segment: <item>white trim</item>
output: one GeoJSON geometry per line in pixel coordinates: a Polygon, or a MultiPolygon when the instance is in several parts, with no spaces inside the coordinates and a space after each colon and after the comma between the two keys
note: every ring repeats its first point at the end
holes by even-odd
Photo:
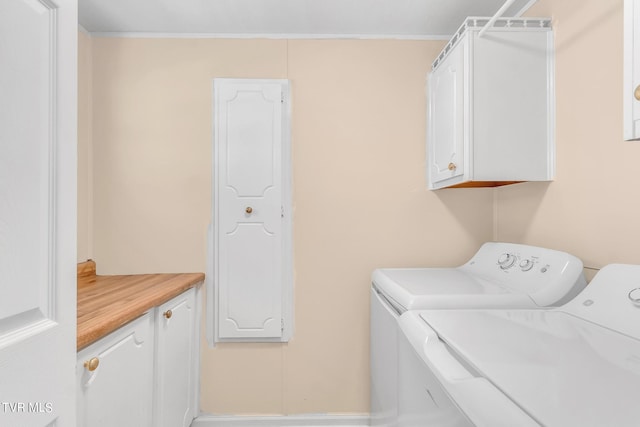
{"type": "Polygon", "coordinates": [[[282,153],[283,189],[282,204],[283,226],[283,253],[284,287],[282,297],[282,324],[283,330],[281,338],[281,342],[289,342],[294,334],[294,290],[295,282],[294,277],[293,218],[293,166],[292,149],[293,145],[292,136],[292,92],[291,83],[288,79],[281,81],[282,89],[282,100],[284,107],[282,121],[283,142],[282,153]]]}
{"type": "Polygon", "coordinates": [[[90,36],[91,36],[91,33],[85,28],[80,24],[78,24],[78,28],[79,32],[86,34],[90,36]]]}
{"type": "MultiPolygon", "coordinates": [[[[206,300],[205,305],[205,318],[206,320],[205,331],[208,344],[211,348],[215,347],[216,341],[215,331],[217,330],[216,311],[217,301],[215,289],[214,278],[215,272],[214,267],[215,263],[214,259],[216,255],[214,251],[214,222],[213,217],[215,210],[214,198],[212,194],[211,220],[208,226],[206,238],[207,254],[205,280],[204,286],[206,290],[205,295],[206,300]]],[[[213,178],[215,174],[212,168],[211,182],[214,182],[213,178]]],[[[212,151],[214,157],[217,154],[214,147],[212,151]]],[[[212,165],[215,165],[215,159],[212,159],[212,165]]]]}
{"type": "Polygon", "coordinates": [[[556,142],[556,88],[555,77],[556,79],[555,62],[556,55],[555,46],[555,36],[553,31],[548,33],[547,42],[547,53],[548,57],[547,66],[548,86],[547,90],[548,96],[547,100],[548,104],[548,114],[547,118],[548,122],[547,132],[548,148],[549,146],[548,155],[549,168],[547,178],[554,181],[556,174],[556,153],[557,149],[556,142]]]}
{"type": "MultiPolygon", "coordinates": [[[[524,18],[497,18],[493,21],[491,31],[551,31],[552,22],[550,18],[530,17],[524,18]]],[[[432,63],[432,70],[435,70],[459,41],[469,32],[475,32],[484,30],[487,26],[487,22],[494,19],[492,18],[471,16],[466,18],[462,25],[458,29],[432,63]]]]}
{"type": "Polygon", "coordinates": [[[329,415],[322,414],[318,415],[303,415],[281,416],[228,416],[202,415],[196,418],[191,425],[191,427],[216,427],[220,426],[229,427],[304,427],[312,426],[317,427],[337,427],[341,426],[358,427],[364,427],[369,426],[370,418],[368,415],[329,415]]]}
{"type": "Polygon", "coordinates": [[[447,40],[451,37],[447,35],[398,35],[368,34],[288,34],[272,33],[257,34],[205,33],[177,33],[155,32],[90,32],[92,37],[111,38],[158,38],[181,39],[288,39],[339,39],[350,40],[354,39],[375,40],[383,39],[400,40],[447,40]]]}

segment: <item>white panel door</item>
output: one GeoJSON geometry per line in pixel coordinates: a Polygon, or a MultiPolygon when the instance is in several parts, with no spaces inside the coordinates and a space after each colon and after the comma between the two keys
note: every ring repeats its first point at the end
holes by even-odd
{"type": "Polygon", "coordinates": [[[429,138],[428,142],[429,150],[429,156],[428,160],[430,173],[429,180],[430,185],[457,176],[463,175],[465,171],[464,156],[464,65],[464,45],[461,41],[443,62],[431,74],[429,80],[429,138]]]}
{"type": "Polygon", "coordinates": [[[0,8],[0,426],[75,426],[75,404],[74,387],[76,336],[76,176],[77,0],[1,0],[0,8]]]}
{"type": "Polygon", "coordinates": [[[284,256],[286,231],[283,227],[285,212],[284,204],[283,143],[286,135],[284,130],[286,81],[216,79],[214,88],[216,115],[215,188],[216,272],[218,295],[218,338],[281,338],[283,330],[283,289],[286,278],[286,263],[284,256]]]}

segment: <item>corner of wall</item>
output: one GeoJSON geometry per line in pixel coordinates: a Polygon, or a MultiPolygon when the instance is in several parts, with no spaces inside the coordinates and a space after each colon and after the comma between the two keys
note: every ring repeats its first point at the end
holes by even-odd
{"type": "Polygon", "coordinates": [[[93,80],[93,47],[91,34],[79,24],[78,29],[78,142],[78,162],[77,166],[78,174],[78,251],[77,255],[78,263],[93,258],[93,80]]]}

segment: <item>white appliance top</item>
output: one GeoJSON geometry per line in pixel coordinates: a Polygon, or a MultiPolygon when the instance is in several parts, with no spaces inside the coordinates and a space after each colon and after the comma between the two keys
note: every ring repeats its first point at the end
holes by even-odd
{"type": "Polygon", "coordinates": [[[423,311],[418,314],[447,346],[458,355],[473,376],[485,378],[539,423],[548,426],[639,426],[640,419],[635,408],[640,399],[640,266],[612,265],[601,270],[591,283],[576,299],[560,308],[541,310],[479,310],[423,311]]]}
{"type": "Polygon", "coordinates": [[[561,304],[577,295],[586,285],[582,270],[583,266],[580,260],[569,254],[553,250],[531,246],[507,243],[490,242],[484,244],[468,262],[461,266],[453,268],[378,269],[373,272],[372,279],[374,286],[388,298],[404,310],[455,308],[489,308],[493,307],[532,308],[561,304]]]}

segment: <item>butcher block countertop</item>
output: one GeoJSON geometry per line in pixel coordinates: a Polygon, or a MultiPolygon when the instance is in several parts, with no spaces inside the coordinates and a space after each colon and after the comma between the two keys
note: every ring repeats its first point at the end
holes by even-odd
{"type": "Polygon", "coordinates": [[[192,287],[199,286],[204,280],[204,273],[162,274],[122,275],[114,275],[106,276],[96,275],[96,265],[93,260],[78,264],[77,305],[77,347],[78,351],[89,345],[143,314],[154,307],[162,304],[192,287]]]}

